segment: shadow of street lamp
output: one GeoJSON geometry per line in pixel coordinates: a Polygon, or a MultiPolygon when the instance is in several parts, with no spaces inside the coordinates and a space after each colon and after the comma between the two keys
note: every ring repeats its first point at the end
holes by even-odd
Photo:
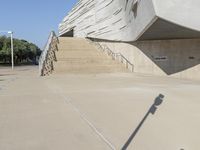
{"type": "Polygon", "coordinates": [[[129,138],[122,148],[121,150],[126,150],[136,135],[142,126],[145,121],[149,115],[150,114],[154,115],[159,105],[161,105],[163,101],[164,95],[160,94],[159,95],[159,96],[155,98],[154,102],[151,106],[148,111],[143,118],[139,124],[129,138]]]}

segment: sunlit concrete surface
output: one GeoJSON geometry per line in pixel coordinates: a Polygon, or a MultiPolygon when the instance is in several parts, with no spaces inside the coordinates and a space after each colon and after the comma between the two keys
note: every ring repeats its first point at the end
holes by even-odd
{"type": "Polygon", "coordinates": [[[200,105],[199,96],[200,82],[196,81],[174,79],[165,77],[156,77],[138,74],[131,74],[127,73],[117,74],[86,74],[82,75],[64,74],[58,74],[47,77],[39,77],[37,67],[19,67],[12,71],[8,68],[1,68],[0,69],[0,150],[56,150],[54,149],[64,150],[68,149],[75,150],[86,150],[90,149],[94,150],[121,149],[132,135],[154,102],[155,98],[160,94],[164,96],[163,101],[157,108],[156,112],[152,114],[153,110],[140,125],[139,129],[127,145],[127,149],[134,150],[193,150],[200,149],[199,137],[200,129],[200,105]]]}

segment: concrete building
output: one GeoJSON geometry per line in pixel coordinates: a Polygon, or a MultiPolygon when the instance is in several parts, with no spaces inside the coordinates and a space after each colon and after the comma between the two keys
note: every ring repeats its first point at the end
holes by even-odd
{"type": "Polygon", "coordinates": [[[80,0],[79,1],[59,25],[59,36],[72,36],[77,37],[90,38],[98,42],[102,45],[106,45],[114,52],[121,52],[134,66],[134,72],[158,75],[168,75],[180,78],[196,79],[200,79],[200,8],[200,0],[169,0],[167,1],[153,0],[80,0]]]}

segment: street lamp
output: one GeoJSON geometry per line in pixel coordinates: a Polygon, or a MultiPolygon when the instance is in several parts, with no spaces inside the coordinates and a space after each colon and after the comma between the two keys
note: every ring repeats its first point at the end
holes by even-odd
{"type": "Polygon", "coordinates": [[[10,34],[11,42],[11,59],[12,67],[12,71],[14,68],[14,54],[13,41],[13,32],[11,31],[0,31],[1,32],[10,34]]]}
{"type": "Polygon", "coordinates": [[[11,57],[12,67],[12,71],[14,68],[14,52],[13,48],[14,50],[13,45],[13,32],[12,31],[8,31],[8,34],[10,34],[11,40],[11,57]]]}

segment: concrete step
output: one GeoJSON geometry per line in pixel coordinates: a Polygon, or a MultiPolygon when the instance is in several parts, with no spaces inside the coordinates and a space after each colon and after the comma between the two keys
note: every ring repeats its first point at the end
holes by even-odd
{"type": "Polygon", "coordinates": [[[83,67],[81,66],[88,67],[94,67],[98,66],[111,67],[120,67],[118,68],[122,67],[124,68],[123,64],[116,63],[114,62],[110,63],[106,63],[102,62],[104,63],[98,62],[86,62],[81,64],[78,62],[71,62],[61,61],[57,61],[56,63],[55,61],[55,66],[59,67],[60,68],[64,66],[65,67],[69,67],[78,66],[83,67]]]}
{"type": "Polygon", "coordinates": [[[79,49],[84,48],[94,48],[94,46],[92,45],[87,45],[87,43],[82,44],[78,43],[61,43],[63,44],[59,44],[58,47],[63,48],[61,47],[72,48],[81,48],[79,49]]]}
{"type": "Polygon", "coordinates": [[[60,50],[56,53],[59,54],[63,54],[63,55],[71,53],[74,54],[95,54],[104,55],[102,52],[98,51],[94,51],[94,49],[92,50],[93,49],[87,50],[89,49],[84,49],[80,50],[82,49],[77,50],[69,49],[62,49],[64,50],[60,50]]]}
{"type": "Polygon", "coordinates": [[[90,70],[92,69],[88,70],[83,69],[75,70],[76,69],[72,70],[73,69],[69,70],[65,69],[66,70],[55,70],[54,73],[57,74],[94,74],[109,73],[123,73],[121,72],[126,73],[128,73],[127,70],[113,69],[109,69],[95,70],[90,70]]]}
{"type": "Polygon", "coordinates": [[[88,58],[99,59],[105,58],[106,60],[106,58],[108,59],[111,57],[107,56],[103,56],[102,54],[98,54],[88,53],[90,54],[84,53],[58,53],[57,55],[56,53],[57,59],[61,58],[59,59],[67,58],[65,59],[70,58],[81,58],[79,59],[83,58],[83,59],[85,58],[90,59],[88,58]]]}
{"type": "Polygon", "coordinates": [[[116,72],[129,72],[128,70],[123,67],[113,66],[90,66],[86,65],[88,66],[84,65],[81,66],[79,65],[75,66],[65,67],[60,67],[55,69],[55,72],[61,72],[65,73],[63,72],[70,73],[68,72],[73,73],[98,73],[102,72],[100,73],[116,72]]]}
{"type": "Polygon", "coordinates": [[[102,58],[103,59],[88,58],[59,58],[57,62],[61,62],[65,63],[63,62],[68,63],[105,63],[103,64],[107,63],[111,63],[109,64],[115,63],[116,63],[116,62],[110,59],[102,58]]]}
{"type": "Polygon", "coordinates": [[[130,72],[126,69],[124,65],[117,61],[111,60],[113,59],[102,52],[101,52],[95,47],[87,42],[85,39],[79,38],[65,38],[61,37],[63,38],[59,38],[59,43],[58,47],[59,49],[57,53],[56,51],[57,62],[54,63],[54,72],[57,73],[103,73],[122,72],[130,72]]]}
{"type": "Polygon", "coordinates": [[[108,69],[108,68],[112,70],[112,69],[117,68],[121,69],[125,68],[124,66],[120,66],[112,64],[108,65],[109,64],[105,65],[107,64],[93,64],[85,63],[80,65],[80,64],[69,63],[67,64],[63,64],[57,63],[59,64],[55,64],[56,69],[68,69],[66,68],[71,69],[69,68],[74,69],[78,69],[78,70],[82,68],[89,69],[93,69],[93,70],[97,69],[95,70],[106,68],[104,69],[108,69]]]}
{"type": "Polygon", "coordinates": [[[67,47],[62,47],[58,46],[58,49],[61,51],[82,51],[80,50],[88,51],[92,51],[95,49],[93,48],[89,47],[91,48],[85,47],[77,47],[74,46],[72,47],[73,46],[69,47],[65,46],[67,47]]]}

